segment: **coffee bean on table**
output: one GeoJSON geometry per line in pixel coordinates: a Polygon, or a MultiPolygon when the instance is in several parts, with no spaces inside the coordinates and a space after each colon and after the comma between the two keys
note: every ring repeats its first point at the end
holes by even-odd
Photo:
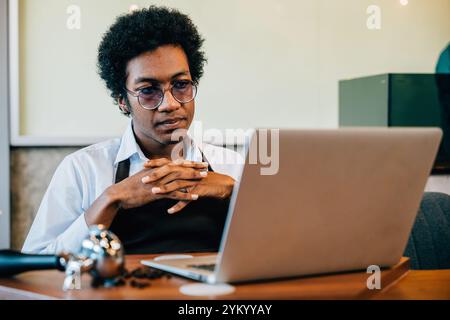
{"type": "Polygon", "coordinates": [[[135,288],[141,289],[146,288],[152,285],[151,284],[151,283],[147,281],[143,281],[131,280],[130,285],[135,288]]]}
{"type": "MultiPolygon", "coordinates": [[[[152,280],[159,279],[165,277],[168,279],[172,279],[172,275],[163,271],[157,269],[146,267],[140,267],[131,271],[131,272],[124,268],[122,275],[112,281],[108,281],[108,286],[116,287],[126,285],[127,283],[133,287],[141,289],[151,286],[150,282],[144,280],[152,280]]],[[[92,288],[98,288],[105,285],[104,281],[98,278],[94,278],[91,284],[92,288]]]]}

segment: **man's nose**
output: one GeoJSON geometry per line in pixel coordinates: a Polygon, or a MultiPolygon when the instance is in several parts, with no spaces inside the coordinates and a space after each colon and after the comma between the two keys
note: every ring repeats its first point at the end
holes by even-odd
{"type": "Polygon", "coordinates": [[[163,112],[171,112],[176,110],[181,107],[181,103],[178,102],[173,96],[170,90],[167,90],[164,94],[163,102],[162,103],[158,109],[158,111],[163,112]]]}

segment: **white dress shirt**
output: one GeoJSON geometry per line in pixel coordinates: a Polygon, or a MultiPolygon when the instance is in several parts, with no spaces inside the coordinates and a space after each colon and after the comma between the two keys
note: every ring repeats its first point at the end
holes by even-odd
{"type": "MultiPolygon", "coordinates": [[[[93,145],[78,151],[66,157],[58,167],[45,194],[35,219],[23,247],[22,251],[26,253],[55,254],[64,251],[77,253],[80,248],[82,240],[88,235],[89,231],[84,214],[97,198],[110,186],[114,184],[118,164],[124,160],[130,159],[130,176],[135,174],[142,170],[144,164],[147,160],[135,139],[131,122],[122,137],[93,145]]],[[[231,150],[207,144],[198,147],[190,137],[184,159],[202,163],[202,153],[215,172],[227,175],[238,181],[242,170],[242,156],[231,150]]]]}

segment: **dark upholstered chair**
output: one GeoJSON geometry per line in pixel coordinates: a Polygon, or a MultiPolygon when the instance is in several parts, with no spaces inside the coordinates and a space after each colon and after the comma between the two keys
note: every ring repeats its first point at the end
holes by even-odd
{"type": "Polygon", "coordinates": [[[411,268],[424,270],[439,269],[450,269],[450,196],[442,193],[425,193],[421,203],[419,212],[417,217],[405,251],[404,256],[411,258],[411,268]]]}

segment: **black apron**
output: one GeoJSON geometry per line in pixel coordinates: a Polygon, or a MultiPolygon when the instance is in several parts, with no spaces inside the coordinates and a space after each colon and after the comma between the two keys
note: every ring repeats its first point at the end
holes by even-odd
{"type": "MultiPolygon", "coordinates": [[[[219,248],[222,234],[229,205],[229,200],[222,200],[210,198],[200,198],[199,200],[193,201],[181,211],[173,215],[168,214],[167,210],[179,202],[175,200],[167,199],[157,200],[139,208],[129,209],[120,209],[109,229],[116,234],[123,243],[126,254],[182,253],[193,252],[217,252],[219,248]]],[[[128,159],[118,164],[115,183],[118,183],[129,177],[130,160],[128,159]]],[[[210,165],[208,171],[213,171],[210,165]]]]}

